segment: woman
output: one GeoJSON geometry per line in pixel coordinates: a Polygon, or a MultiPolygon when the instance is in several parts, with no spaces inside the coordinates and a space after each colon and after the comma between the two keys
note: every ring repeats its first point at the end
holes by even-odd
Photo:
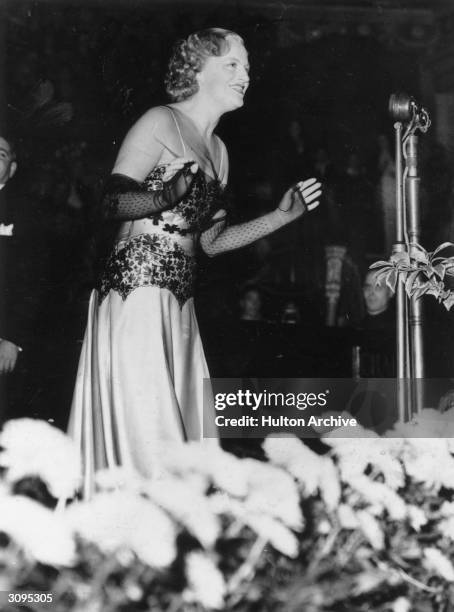
{"type": "Polygon", "coordinates": [[[92,472],[101,467],[119,465],[133,467],[148,476],[161,444],[215,436],[214,413],[210,406],[203,408],[203,379],[209,377],[195,316],[192,293],[195,270],[195,250],[198,243],[209,256],[242,247],[272,232],[317,206],[321,191],[315,179],[302,182],[287,191],[276,210],[250,222],[229,227],[222,203],[222,193],[227,182],[228,158],[224,143],[212,132],[223,114],[241,107],[249,83],[247,54],[241,38],[235,33],[220,29],[209,29],[192,35],[176,45],[165,83],[173,103],[149,110],[130,130],[121,146],[103,201],[106,223],[119,222],[116,239],[103,268],[98,288],[91,296],[88,324],[79,367],[69,429],[83,448],[87,491],[91,489],[92,472]]]}

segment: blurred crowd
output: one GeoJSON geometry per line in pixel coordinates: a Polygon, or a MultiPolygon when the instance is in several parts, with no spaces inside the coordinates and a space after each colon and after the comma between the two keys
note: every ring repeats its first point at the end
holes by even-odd
{"type": "MultiPolygon", "coordinates": [[[[92,278],[91,237],[95,210],[105,178],[127,125],[150,105],[164,102],[162,78],[168,52],[162,36],[151,36],[156,16],[140,16],[125,23],[115,14],[101,19],[95,9],[62,9],[19,3],[8,12],[6,39],[7,134],[16,142],[18,169],[8,196],[8,219],[14,222],[20,254],[7,262],[20,289],[17,299],[25,310],[30,340],[14,374],[21,382],[10,393],[11,410],[53,419],[63,425],[69,408],[92,278]]],[[[267,148],[245,160],[235,153],[241,146],[241,133],[227,123],[222,134],[232,152],[232,189],[238,219],[246,219],[271,209],[288,184],[314,175],[324,183],[323,204],[310,216],[241,251],[213,260],[203,259],[197,307],[211,372],[215,376],[351,376],[355,365],[354,346],[364,346],[361,376],[391,376],[395,374],[393,297],[383,288],[380,298],[369,295],[381,290],[370,286],[369,265],[390,255],[395,231],[394,203],[395,173],[391,135],[380,133],[366,150],[353,139],[343,145],[344,155],[329,133],[315,140],[303,110],[294,104],[292,114],[278,117],[266,133],[267,148]],[[376,313],[371,302],[381,302],[376,313]]],[[[422,244],[429,250],[454,236],[453,215],[454,172],[448,151],[428,137],[421,149],[422,244]]],[[[450,315],[440,311],[435,317],[440,338],[438,357],[428,355],[432,375],[451,376],[454,370],[450,340],[452,324],[450,315]]],[[[174,39],[183,22],[188,32],[204,24],[186,13],[172,19],[164,12],[160,17],[160,32],[165,31],[165,41],[174,39]]]]}

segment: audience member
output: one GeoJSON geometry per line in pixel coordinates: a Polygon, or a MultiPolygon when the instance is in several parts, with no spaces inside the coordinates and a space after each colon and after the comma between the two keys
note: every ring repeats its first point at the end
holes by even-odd
{"type": "Polygon", "coordinates": [[[262,314],[262,300],[260,291],[255,286],[250,286],[245,289],[242,294],[239,301],[240,311],[240,319],[244,321],[260,321],[263,319],[262,314]]]}
{"type": "Polygon", "coordinates": [[[378,282],[375,271],[369,271],[364,279],[363,292],[366,314],[361,324],[359,338],[361,361],[360,373],[362,377],[379,378],[392,377],[396,375],[396,329],[395,310],[392,302],[393,294],[384,281],[378,282]]]}
{"type": "Polygon", "coordinates": [[[2,225],[2,232],[0,232],[0,241],[1,255],[0,260],[2,281],[0,285],[2,292],[0,299],[4,305],[0,314],[0,375],[12,372],[15,368],[18,357],[21,350],[20,331],[15,324],[15,319],[10,315],[15,311],[14,307],[7,299],[7,289],[5,285],[6,267],[8,263],[5,241],[11,241],[14,230],[14,224],[5,223],[6,217],[10,213],[7,209],[7,189],[4,189],[8,182],[14,175],[17,168],[16,155],[12,143],[5,138],[0,136],[0,189],[2,190],[0,208],[0,221],[2,225]]]}

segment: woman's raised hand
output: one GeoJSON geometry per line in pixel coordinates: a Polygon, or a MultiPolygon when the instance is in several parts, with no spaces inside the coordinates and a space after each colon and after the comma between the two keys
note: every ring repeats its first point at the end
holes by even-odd
{"type": "Polygon", "coordinates": [[[186,157],[177,157],[170,162],[165,165],[165,171],[161,179],[165,182],[169,181],[182,170],[186,165],[194,175],[198,169],[198,164],[192,160],[186,157]]]}
{"type": "Polygon", "coordinates": [[[321,184],[316,178],[312,178],[299,182],[293,186],[285,193],[278,206],[278,210],[288,215],[288,220],[292,220],[297,218],[303,214],[306,210],[310,211],[316,208],[319,204],[319,199],[322,193],[321,184]]]}

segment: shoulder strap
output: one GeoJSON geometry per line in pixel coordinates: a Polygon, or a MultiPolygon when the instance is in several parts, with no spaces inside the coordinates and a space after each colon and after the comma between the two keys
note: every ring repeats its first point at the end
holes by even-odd
{"type": "Polygon", "coordinates": [[[173,110],[170,106],[166,105],[165,107],[169,110],[174,121],[178,132],[183,149],[183,155],[186,156],[186,146],[183,138],[182,135],[179,123],[173,110]]]}

